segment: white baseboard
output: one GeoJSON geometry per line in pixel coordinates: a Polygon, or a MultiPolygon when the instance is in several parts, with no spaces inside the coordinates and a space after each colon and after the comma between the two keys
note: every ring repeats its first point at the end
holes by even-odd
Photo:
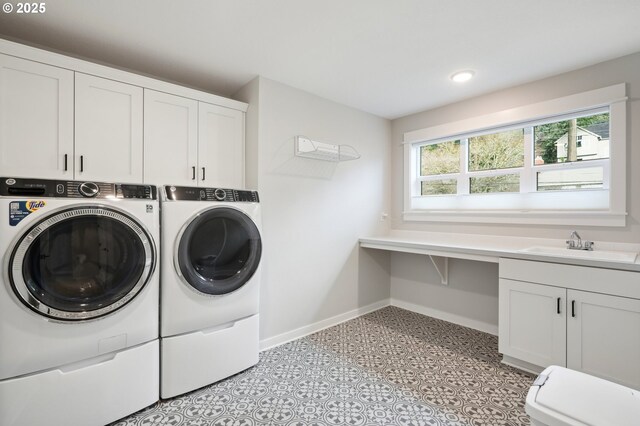
{"type": "Polygon", "coordinates": [[[394,306],[414,312],[456,324],[477,330],[494,335],[498,336],[498,326],[493,324],[475,320],[458,315],[415,304],[392,298],[390,302],[391,306],[394,306]]]}
{"type": "Polygon", "coordinates": [[[386,299],[381,301],[346,312],[327,319],[280,334],[260,341],[260,352],[289,342],[306,336],[339,324],[385,307],[390,305],[390,300],[386,299]]]}
{"type": "Polygon", "coordinates": [[[503,355],[502,363],[521,370],[537,375],[541,373],[545,369],[542,367],[505,355],[503,355]]]}

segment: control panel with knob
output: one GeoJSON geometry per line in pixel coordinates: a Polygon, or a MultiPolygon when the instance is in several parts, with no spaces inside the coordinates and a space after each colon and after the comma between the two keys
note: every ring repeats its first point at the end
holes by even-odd
{"type": "Polygon", "coordinates": [[[78,186],[78,192],[83,196],[88,198],[92,198],[97,196],[100,192],[100,188],[99,188],[98,184],[97,184],[93,182],[84,182],[78,186]]]}
{"type": "Polygon", "coordinates": [[[240,190],[224,188],[211,188],[195,187],[173,186],[164,186],[165,192],[168,201],[198,201],[221,202],[250,202],[259,203],[259,198],[257,191],[240,190]]]}
{"type": "Polygon", "coordinates": [[[99,182],[60,181],[41,179],[0,178],[0,196],[9,195],[35,197],[78,198],[140,199],[151,200],[157,199],[157,192],[156,187],[149,185],[126,184],[99,182]]]}
{"type": "Polygon", "coordinates": [[[216,200],[221,201],[225,200],[226,196],[227,195],[225,190],[220,188],[216,188],[214,192],[214,197],[215,195],[216,200]]]}

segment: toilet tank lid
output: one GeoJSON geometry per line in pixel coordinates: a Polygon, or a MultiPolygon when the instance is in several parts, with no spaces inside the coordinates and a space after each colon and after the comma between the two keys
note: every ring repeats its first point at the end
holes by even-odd
{"type": "Polygon", "coordinates": [[[580,372],[557,366],[550,366],[542,372],[528,393],[526,404],[526,411],[532,418],[551,425],[598,425],[637,426],[640,418],[640,392],[624,386],[580,372]]]}

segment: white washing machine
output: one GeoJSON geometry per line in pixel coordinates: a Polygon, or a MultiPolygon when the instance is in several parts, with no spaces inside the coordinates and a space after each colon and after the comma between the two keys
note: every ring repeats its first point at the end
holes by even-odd
{"type": "Polygon", "coordinates": [[[152,186],[29,179],[0,178],[0,249],[3,257],[0,287],[0,425],[104,425],[148,406],[159,399],[159,369],[158,312],[159,290],[156,243],[159,237],[159,218],[157,190],[152,186]]]}
{"type": "Polygon", "coordinates": [[[258,362],[260,266],[262,249],[260,207],[257,192],[230,189],[166,186],[161,189],[161,322],[161,379],[160,398],[168,398],[185,393],[225,378],[250,367],[258,362]]]}

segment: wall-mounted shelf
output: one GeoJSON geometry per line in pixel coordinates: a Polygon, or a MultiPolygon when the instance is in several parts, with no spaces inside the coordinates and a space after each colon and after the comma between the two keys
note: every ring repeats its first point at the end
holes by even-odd
{"type": "Polygon", "coordinates": [[[304,136],[295,136],[295,155],[301,157],[334,162],[339,162],[353,160],[360,158],[360,154],[351,145],[336,145],[314,141],[304,136]]]}

